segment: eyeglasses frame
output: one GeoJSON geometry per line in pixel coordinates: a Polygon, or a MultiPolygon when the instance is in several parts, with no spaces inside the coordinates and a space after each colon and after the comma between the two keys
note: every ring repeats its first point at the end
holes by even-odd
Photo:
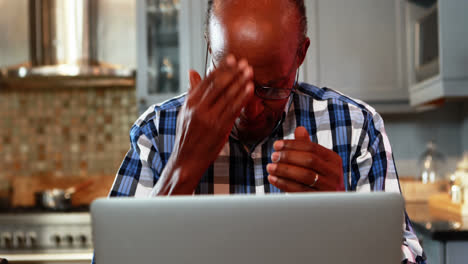
{"type": "MultiPolygon", "coordinates": [[[[256,84],[254,86],[254,90],[256,95],[261,98],[267,100],[282,100],[290,97],[291,94],[295,93],[297,89],[296,88],[298,84],[299,74],[299,69],[300,68],[296,69],[296,79],[294,83],[292,88],[279,88],[264,86],[256,84]],[[277,98],[273,98],[267,97],[260,95],[258,91],[260,89],[275,89],[279,90],[279,89],[284,90],[288,90],[291,92],[286,96],[277,98]]],[[[208,59],[208,44],[207,46],[205,56],[204,78],[206,78],[207,67],[208,59]]],[[[293,64],[293,68],[297,58],[297,53],[296,55],[293,64]]],[[[212,60],[212,62],[214,67],[216,68],[216,66],[212,60]]],[[[289,75],[291,71],[287,74],[289,75]]],[[[292,67],[291,70],[293,69],[292,67]]]]}

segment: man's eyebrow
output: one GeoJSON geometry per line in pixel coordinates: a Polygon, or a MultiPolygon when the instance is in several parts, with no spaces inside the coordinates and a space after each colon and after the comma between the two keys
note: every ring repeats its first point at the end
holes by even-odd
{"type": "Polygon", "coordinates": [[[266,83],[267,84],[261,84],[264,86],[269,86],[273,84],[279,83],[284,81],[287,80],[288,76],[281,76],[283,77],[279,77],[278,79],[271,80],[266,83]]]}

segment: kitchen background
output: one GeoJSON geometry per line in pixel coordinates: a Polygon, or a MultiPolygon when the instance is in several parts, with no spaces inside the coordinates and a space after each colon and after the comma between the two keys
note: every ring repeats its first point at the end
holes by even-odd
{"type": "MultiPolygon", "coordinates": [[[[40,89],[30,89],[26,87],[10,87],[0,89],[0,154],[0,170],[1,176],[12,179],[21,178],[28,179],[35,176],[72,177],[82,177],[113,176],[129,147],[128,138],[129,129],[138,116],[135,86],[121,87],[87,87],[83,89],[63,89],[55,87],[48,87],[40,89]]],[[[417,177],[419,170],[418,160],[428,141],[434,140],[440,152],[447,156],[447,171],[455,170],[456,162],[468,148],[468,107],[459,102],[451,102],[431,110],[420,112],[416,110],[399,113],[383,113],[387,131],[391,141],[399,173],[402,177],[417,177]]],[[[135,69],[137,65],[137,36],[136,2],[125,0],[103,0],[98,2],[99,18],[97,26],[98,60],[135,69]]],[[[0,0],[0,31],[2,35],[0,42],[0,67],[16,65],[29,60],[27,0],[14,1],[0,0]]],[[[27,202],[16,196],[13,202],[21,204],[27,202]]]]}
{"type": "MultiPolygon", "coordinates": [[[[184,85],[187,81],[186,72],[190,66],[202,72],[204,60],[203,25],[206,0],[149,0],[145,1],[115,0],[101,0],[97,2],[98,18],[95,26],[97,39],[97,59],[108,64],[138,71],[137,75],[108,78],[101,82],[90,78],[83,78],[76,82],[67,82],[44,79],[36,82],[20,81],[0,81],[0,181],[8,181],[13,191],[12,206],[30,206],[34,204],[34,192],[52,188],[66,188],[90,179],[92,183],[85,191],[77,193],[73,200],[74,205],[88,204],[97,197],[106,196],[121,162],[129,147],[129,129],[141,112],[150,104],[161,101],[185,90],[184,85]],[[154,17],[161,9],[172,10],[174,6],[180,8],[179,31],[175,36],[169,32],[160,32],[166,41],[155,40],[151,37],[158,29],[154,24],[167,22],[155,22],[154,17]],[[167,80],[179,77],[180,88],[159,94],[163,89],[158,82],[160,65],[167,80]],[[160,58],[150,51],[163,50],[168,52],[167,57],[160,58]]],[[[405,48],[395,43],[406,43],[398,38],[387,40],[389,29],[397,35],[400,27],[404,28],[403,19],[408,23],[411,12],[428,9],[416,6],[409,9],[409,2],[432,3],[436,1],[379,0],[377,5],[371,0],[340,1],[336,0],[307,0],[312,46],[301,74],[301,79],[323,86],[327,85],[367,101],[382,113],[400,177],[420,179],[421,169],[421,155],[426,150],[428,141],[434,141],[438,151],[445,156],[443,178],[448,181],[448,175],[456,170],[457,163],[468,150],[468,86],[464,87],[464,95],[443,97],[436,104],[414,103],[423,100],[409,90],[405,80],[412,68],[405,64],[410,55],[402,52],[405,48]],[[340,43],[322,27],[329,24],[330,17],[338,22],[347,21],[341,26],[362,24],[366,31],[353,31],[355,37],[346,36],[346,45],[352,47],[354,41],[361,44],[363,33],[369,41],[371,48],[364,48],[363,61],[384,61],[381,75],[387,78],[393,74],[398,81],[384,80],[396,91],[388,99],[365,97],[373,92],[350,90],[328,75],[327,69],[336,66],[326,60],[333,57],[335,46],[324,44],[323,39],[340,43]],[[373,11],[365,13],[373,24],[360,22],[360,17],[337,19],[326,12],[336,15],[348,10],[369,8],[373,11]],[[375,19],[387,19],[385,23],[380,23],[375,19]]],[[[0,68],[19,65],[30,60],[29,48],[28,0],[0,0],[0,68]]],[[[366,74],[365,70],[380,68],[370,64],[362,66],[362,84],[379,83],[366,74]]],[[[351,63],[354,50],[343,50],[344,57],[349,54],[351,63]]],[[[347,71],[339,67],[337,76],[347,71]]],[[[338,27],[336,35],[346,33],[338,27]]],[[[415,81],[407,78],[411,86],[415,81]]]]}
{"type": "MultiPolygon", "coordinates": [[[[116,171],[129,148],[129,129],[138,116],[136,105],[136,93],[134,79],[123,85],[117,82],[112,84],[71,87],[50,83],[38,88],[20,82],[1,86],[0,94],[0,179],[10,179],[14,192],[13,205],[30,205],[34,203],[33,190],[56,187],[64,188],[77,183],[88,177],[95,178],[95,183],[87,189],[87,194],[77,195],[76,203],[88,202],[97,196],[106,196],[116,171]]],[[[97,28],[98,43],[97,56],[100,61],[136,69],[136,21],[135,2],[122,0],[97,1],[99,13],[97,28]]],[[[29,61],[28,0],[14,1],[0,0],[0,9],[0,67],[20,64],[29,61]]]]}

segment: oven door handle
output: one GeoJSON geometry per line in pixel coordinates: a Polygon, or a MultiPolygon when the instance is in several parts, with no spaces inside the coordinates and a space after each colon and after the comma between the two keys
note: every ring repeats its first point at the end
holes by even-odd
{"type": "Polygon", "coordinates": [[[18,254],[2,255],[2,258],[5,258],[10,263],[47,263],[51,262],[70,263],[79,263],[83,262],[90,263],[93,257],[93,252],[87,253],[56,253],[24,254],[18,254]]]}

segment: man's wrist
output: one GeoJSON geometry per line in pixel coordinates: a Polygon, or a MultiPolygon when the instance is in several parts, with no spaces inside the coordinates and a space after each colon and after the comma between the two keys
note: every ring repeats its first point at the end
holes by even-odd
{"type": "Polygon", "coordinates": [[[191,195],[194,191],[203,175],[204,170],[200,166],[200,164],[194,163],[189,161],[181,162],[173,162],[170,160],[164,169],[157,183],[154,187],[152,192],[152,196],[169,195],[191,195]]]}

